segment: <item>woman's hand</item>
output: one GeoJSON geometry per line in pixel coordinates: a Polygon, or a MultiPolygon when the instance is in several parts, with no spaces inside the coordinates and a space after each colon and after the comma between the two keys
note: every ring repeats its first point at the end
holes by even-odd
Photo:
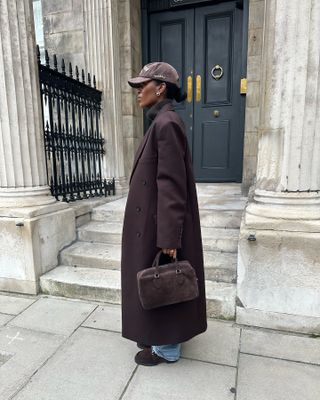
{"type": "Polygon", "coordinates": [[[162,251],[164,254],[168,254],[170,256],[174,258],[176,258],[177,249],[164,249],[163,247],[162,251]]]}

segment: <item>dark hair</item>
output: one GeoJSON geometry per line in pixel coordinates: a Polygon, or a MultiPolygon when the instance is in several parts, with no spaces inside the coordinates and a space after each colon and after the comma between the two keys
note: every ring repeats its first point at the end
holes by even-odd
{"type": "Polygon", "coordinates": [[[155,81],[157,84],[161,84],[162,82],[166,83],[167,92],[166,93],[166,97],[169,99],[174,99],[179,103],[183,101],[187,98],[187,94],[183,89],[178,87],[172,83],[159,80],[155,80],[155,81]]]}

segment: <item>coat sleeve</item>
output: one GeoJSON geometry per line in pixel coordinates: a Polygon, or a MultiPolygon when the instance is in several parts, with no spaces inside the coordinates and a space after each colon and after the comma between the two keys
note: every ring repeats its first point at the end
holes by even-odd
{"type": "Polygon", "coordinates": [[[168,121],[158,128],[157,134],[158,154],[157,177],[157,247],[162,248],[180,248],[183,225],[187,201],[187,180],[184,156],[186,151],[187,139],[183,130],[175,121],[168,121]]]}

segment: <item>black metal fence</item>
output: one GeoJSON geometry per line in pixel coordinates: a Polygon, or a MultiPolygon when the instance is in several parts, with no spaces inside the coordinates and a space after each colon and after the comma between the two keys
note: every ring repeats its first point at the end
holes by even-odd
{"type": "Polygon", "coordinates": [[[70,62],[67,76],[65,68],[64,58],[61,62],[61,72],[58,72],[57,57],[53,54],[53,68],[50,67],[49,53],[45,50],[45,64],[41,64],[39,47],[37,47],[44,129],[44,136],[47,172],[48,183],[52,194],[57,200],[72,201],[98,196],[107,196],[107,194],[115,194],[115,183],[114,178],[108,181],[102,178],[102,166],[104,150],[104,142],[100,130],[101,100],[102,92],[96,89],[95,76],[91,85],[91,76],[88,72],[86,84],[84,70],[82,70],[80,82],[78,67],[76,65],[74,73],[70,62]]]}

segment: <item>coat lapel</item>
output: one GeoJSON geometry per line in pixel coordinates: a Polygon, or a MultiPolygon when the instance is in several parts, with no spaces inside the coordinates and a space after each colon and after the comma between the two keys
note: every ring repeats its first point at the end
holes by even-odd
{"type": "Polygon", "coordinates": [[[151,124],[143,138],[136,152],[133,164],[132,171],[130,177],[129,184],[131,183],[132,177],[138,162],[140,158],[144,148],[147,142],[148,137],[150,136],[150,132],[152,131],[154,124],[159,115],[166,111],[174,110],[174,108],[171,103],[168,103],[163,106],[159,111],[154,119],[151,124]]]}

